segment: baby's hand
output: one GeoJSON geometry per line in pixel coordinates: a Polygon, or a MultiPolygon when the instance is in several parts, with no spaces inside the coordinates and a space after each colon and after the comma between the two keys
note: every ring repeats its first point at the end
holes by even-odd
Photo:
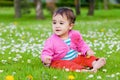
{"type": "Polygon", "coordinates": [[[78,55],[82,55],[79,51],[78,55]]]}
{"type": "Polygon", "coordinates": [[[94,54],[93,50],[88,50],[86,56],[88,58],[89,58],[94,55],[94,54]]]}
{"type": "Polygon", "coordinates": [[[93,49],[92,51],[91,49],[87,51],[87,56],[93,56],[94,54],[93,49]]]}
{"type": "Polygon", "coordinates": [[[46,64],[50,64],[51,62],[52,57],[48,56],[46,56],[45,59],[44,63],[46,64]]]}

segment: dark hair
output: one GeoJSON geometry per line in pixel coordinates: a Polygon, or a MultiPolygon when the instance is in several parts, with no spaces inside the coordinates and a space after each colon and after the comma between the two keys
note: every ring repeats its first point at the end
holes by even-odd
{"type": "Polygon", "coordinates": [[[70,20],[70,23],[75,23],[76,18],[72,9],[65,7],[60,7],[62,8],[58,8],[54,13],[54,17],[55,16],[58,14],[63,15],[61,16],[66,15],[67,19],[70,20]]]}

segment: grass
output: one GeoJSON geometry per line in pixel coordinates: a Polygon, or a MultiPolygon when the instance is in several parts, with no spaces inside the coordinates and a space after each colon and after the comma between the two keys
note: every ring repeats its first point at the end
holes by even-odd
{"type": "Polygon", "coordinates": [[[102,10],[95,10],[95,15],[93,16],[86,16],[87,12],[87,10],[82,8],[82,12],[81,16],[77,16],[77,20],[74,29],[75,29],[79,30],[82,34],[84,39],[89,45],[96,53],[96,56],[103,57],[107,58],[107,64],[96,73],[95,74],[87,73],[67,72],[66,72],[62,70],[58,70],[45,67],[44,67],[39,58],[41,50],[42,50],[44,42],[52,32],[51,29],[51,15],[49,15],[49,13],[45,8],[44,12],[46,19],[44,20],[36,20],[35,17],[35,13],[33,8],[31,14],[29,14],[23,15],[23,17],[19,19],[15,19],[14,16],[14,9],[12,8],[6,8],[2,7],[4,8],[0,8],[0,57],[0,78],[1,80],[5,80],[6,76],[10,75],[14,76],[15,80],[29,80],[30,76],[32,76],[34,80],[68,80],[68,76],[73,75],[75,78],[75,80],[95,80],[99,79],[104,80],[119,80],[120,78],[120,69],[119,71],[120,66],[119,62],[120,48],[120,14],[119,16],[120,10],[116,9],[106,10],[108,11],[102,10]]]}

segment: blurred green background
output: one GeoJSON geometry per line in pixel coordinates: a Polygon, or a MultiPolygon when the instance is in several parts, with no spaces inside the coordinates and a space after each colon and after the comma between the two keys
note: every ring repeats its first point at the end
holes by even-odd
{"type": "Polygon", "coordinates": [[[120,59],[119,60],[120,52],[120,0],[0,0],[0,80],[71,80],[67,78],[72,75],[75,79],[73,80],[120,80],[120,63],[119,65],[120,59]],[[50,68],[45,67],[42,63],[40,59],[40,55],[44,44],[44,42],[52,33],[51,25],[52,23],[52,12],[59,7],[69,7],[73,9],[76,15],[77,20],[76,21],[74,29],[80,31],[84,39],[88,44],[95,52],[96,53],[95,55],[99,57],[104,57],[106,58],[107,64],[96,73],[95,74],[89,73],[67,72],[63,70],[58,70],[50,68]],[[5,78],[7,77],[8,79],[5,78]]]}
{"type": "MultiPolygon", "coordinates": [[[[59,7],[70,7],[74,9],[72,10],[75,10],[76,15],[81,15],[82,13],[81,9],[88,9],[88,12],[86,14],[89,16],[93,16],[95,14],[95,10],[105,10],[116,9],[120,9],[120,0],[65,0],[67,1],[61,0],[0,0],[0,6],[1,8],[6,7],[13,7],[14,11],[13,9],[13,13],[15,18],[20,18],[25,15],[27,14],[28,15],[32,14],[33,11],[31,10],[34,9],[35,14],[33,15],[35,15],[37,19],[43,19],[47,17],[46,15],[45,17],[46,13],[45,14],[44,9],[48,10],[49,11],[48,13],[52,15],[53,12],[55,12],[53,11],[59,7]]],[[[1,12],[2,12],[2,8],[0,11],[1,12]]]]}

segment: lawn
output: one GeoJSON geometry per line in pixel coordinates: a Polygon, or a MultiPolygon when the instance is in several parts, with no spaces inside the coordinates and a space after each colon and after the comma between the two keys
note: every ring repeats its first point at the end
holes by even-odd
{"type": "MultiPolygon", "coordinates": [[[[120,14],[119,16],[120,11],[119,9],[103,10],[95,10],[95,15],[93,16],[86,16],[87,12],[87,10],[86,9],[82,9],[82,14],[78,16],[77,15],[77,20],[75,24],[74,29],[80,31],[84,39],[88,44],[95,52],[96,53],[95,55],[99,57],[105,57],[107,61],[107,64],[96,73],[85,73],[71,72],[67,72],[63,70],[58,70],[45,67],[43,65],[41,62],[39,57],[44,44],[44,41],[52,34],[51,25],[51,16],[47,10],[45,8],[44,12],[45,16],[45,20],[36,20],[35,17],[35,13],[33,8],[31,14],[27,14],[23,15],[21,19],[15,19],[14,16],[14,9],[12,8],[6,8],[2,7],[4,8],[0,8],[0,80],[5,80],[6,77],[10,77],[10,76],[14,77],[15,80],[68,80],[68,77],[72,76],[77,80],[120,80],[120,62],[119,58],[120,54],[120,14]]],[[[13,79],[8,79],[11,80],[13,79]]]]}

